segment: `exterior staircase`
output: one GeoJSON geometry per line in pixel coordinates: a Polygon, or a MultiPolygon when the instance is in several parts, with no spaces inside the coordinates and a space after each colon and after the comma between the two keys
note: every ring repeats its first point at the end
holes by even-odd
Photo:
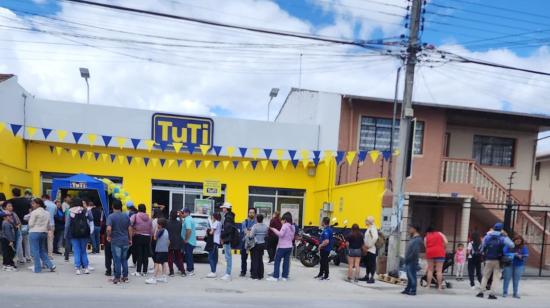
{"type": "MultiPolygon", "coordinates": [[[[479,205],[486,209],[487,213],[502,221],[504,220],[505,206],[508,199],[508,190],[488,173],[478,164],[473,160],[449,158],[443,158],[441,165],[441,183],[456,185],[468,188],[479,205]]],[[[550,268],[550,213],[546,208],[542,207],[535,208],[528,205],[523,206],[521,201],[512,195],[511,198],[512,203],[520,209],[515,216],[514,227],[515,232],[521,234],[524,238],[529,247],[530,253],[529,263],[539,265],[540,260],[544,268],[550,268]]]]}

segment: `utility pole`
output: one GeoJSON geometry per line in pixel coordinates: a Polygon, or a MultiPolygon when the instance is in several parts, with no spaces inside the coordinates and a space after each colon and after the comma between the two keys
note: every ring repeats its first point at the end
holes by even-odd
{"type": "Polygon", "coordinates": [[[399,137],[399,147],[400,153],[397,159],[396,171],[394,185],[393,204],[391,221],[392,223],[392,232],[390,236],[389,241],[387,264],[387,274],[394,273],[399,270],[400,260],[400,251],[402,210],[405,199],[405,183],[407,175],[408,163],[410,148],[411,124],[414,115],[413,113],[412,102],[415,66],[417,61],[417,54],[420,46],[419,35],[422,7],[422,0],[412,0],[411,18],[410,21],[409,41],[407,47],[407,53],[405,77],[403,100],[401,108],[401,113],[399,137]]]}
{"type": "Polygon", "coordinates": [[[513,229],[512,231],[511,225],[512,227],[512,208],[513,206],[512,195],[513,179],[517,171],[512,171],[509,177],[508,188],[508,192],[506,205],[504,219],[504,229],[508,234],[512,235],[513,229]]]}

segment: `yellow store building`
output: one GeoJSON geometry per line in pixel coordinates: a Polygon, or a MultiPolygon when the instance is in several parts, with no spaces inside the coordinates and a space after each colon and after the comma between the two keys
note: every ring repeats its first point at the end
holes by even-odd
{"type": "Polygon", "coordinates": [[[10,199],[12,187],[30,188],[34,194],[51,193],[52,179],[83,173],[99,178],[106,178],[121,185],[135,204],[144,203],[150,208],[154,203],[167,205],[168,209],[190,208],[195,211],[204,206],[214,211],[225,201],[232,202],[238,221],[244,219],[248,208],[256,208],[269,215],[274,211],[290,211],[300,225],[318,225],[321,216],[336,217],[340,222],[359,223],[363,228],[365,216],[373,215],[380,222],[384,179],[373,179],[337,186],[335,176],[337,167],[358,159],[355,153],[337,152],[337,139],[332,138],[333,134],[324,134],[322,124],[298,124],[223,118],[208,118],[154,111],[36,99],[19,85],[15,76],[0,74],[0,192],[10,199]]]}

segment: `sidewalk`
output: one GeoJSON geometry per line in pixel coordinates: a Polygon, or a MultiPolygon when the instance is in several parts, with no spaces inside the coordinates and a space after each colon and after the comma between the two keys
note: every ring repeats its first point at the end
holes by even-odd
{"type": "MultiPolygon", "coordinates": [[[[327,281],[319,281],[312,278],[317,274],[318,268],[306,268],[294,259],[291,265],[291,279],[287,282],[277,282],[259,281],[238,277],[240,270],[240,256],[234,256],[233,265],[233,280],[229,282],[205,278],[209,270],[208,264],[197,263],[194,277],[170,277],[168,284],[146,285],[144,279],[131,276],[128,284],[112,285],[104,274],[103,255],[91,255],[90,259],[95,271],[88,275],[75,276],[71,263],[65,263],[61,257],[56,257],[55,263],[59,267],[55,273],[46,272],[34,275],[25,265],[19,272],[0,272],[0,300],[3,307],[72,307],[77,301],[81,307],[96,307],[116,304],[120,307],[139,307],[156,305],[163,308],[188,306],[193,307],[258,307],[260,303],[264,307],[364,307],[371,304],[381,307],[483,307],[487,306],[510,307],[548,307],[550,280],[534,279],[521,281],[521,299],[501,298],[495,301],[475,298],[476,291],[470,289],[467,281],[453,282],[453,288],[441,292],[420,288],[416,297],[412,297],[399,294],[403,287],[377,281],[374,285],[348,283],[343,280],[346,274],[346,264],[331,267],[331,279],[327,281]]],[[[218,274],[223,273],[226,265],[219,263],[218,274]]],[[[266,273],[270,273],[274,266],[265,264],[266,273]]]]}

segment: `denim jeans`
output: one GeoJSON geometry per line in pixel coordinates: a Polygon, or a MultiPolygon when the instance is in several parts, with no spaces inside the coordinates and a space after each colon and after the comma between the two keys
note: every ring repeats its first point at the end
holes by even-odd
{"type": "Polygon", "coordinates": [[[90,235],[91,239],[92,247],[93,247],[92,252],[97,253],[99,253],[100,249],[100,237],[101,227],[95,225],[93,233],[90,235]]]}
{"type": "Polygon", "coordinates": [[[508,266],[504,267],[503,272],[503,295],[507,295],[509,287],[510,281],[512,281],[513,287],[513,294],[514,296],[518,296],[519,286],[519,282],[524,271],[524,266],[522,265],[520,266],[508,266]]]}
{"type": "Polygon", "coordinates": [[[226,273],[227,275],[231,275],[232,269],[232,259],[231,244],[228,243],[223,245],[224,249],[225,259],[227,264],[226,267],[226,273]]]}
{"type": "Polygon", "coordinates": [[[405,264],[406,273],[407,277],[407,285],[405,289],[405,291],[412,293],[416,293],[417,289],[417,278],[418,264],[416,263],[411,263],[409,264],[405,264]]]}
{"type": "Polygon", "coordinates": [[[275,256],[274,267],[273,278],[279,279],[280,273],[279,275],[280,269],[280,265],[282,259],[283,263],[282,278],[288,278],[289,274],[290,258],[292,252],[292,248],[277,248],[276,254],[275,256]]]}
{"type": "Polygon", "coordinates": [[[85,269],[88,268],[88,263],[89,265],[86,247],[88,242],[88,238],[82,238],[76,239],[72,238],[71,241],[74,257],[74,265],[76,269],[80,269],[81,268],[85,269]]]}
{"type": "Polygon", "coordinates": [[[209,251],[208,258],[209,263],[210,267],[212,273],[216,273],[217,266],[218,260],[218,244],[216,244],[214,243],[211,251],[209,251]]]}
{"type": "Polygon", "coordinates": [[[47,268],[52,268],[53,266],[52,262],[49,259],[47,252],[47,232],[33,232],[29,233],[29,237],[31,249],[31,253],[34,260],[34,272],[37,273],[41,272],[42,268],[41,260],[47,268]]]}
{"type": "Polygon", "coordinates": [[[18,231],[17,235],[18,233],[16,244],[16,250],[17,258],[19,262],[24,262],[26,258],[27,259],[30,259],[31,256],[30,249],[29,235],[23,235],[21,231],[18,231]]]}
{"type": "Polygon", "coordinates": [[[195,246],[191,245],[188,243],[186,243],[185,246],[185,257],[187,270],[188,272],[192,272],[194,271],[194,267],[193,252],[195,246]]]}
{"type": "Polygon", "coordinates": [[[127,279],[128,275],[128,261],[127,257],[129,246],[127,245],[111,245],[111,250],[114,263],[114,278],[119,279],[122,277],[127,279]]]}

